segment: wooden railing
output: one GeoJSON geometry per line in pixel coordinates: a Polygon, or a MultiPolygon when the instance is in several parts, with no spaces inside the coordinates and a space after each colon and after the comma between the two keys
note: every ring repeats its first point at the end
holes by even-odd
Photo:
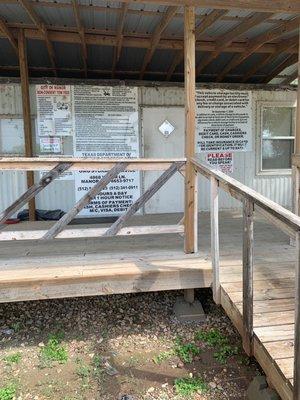
{"type": "Polygon", "coordinates": [[[180,222],[176,225],[139,226],[125,227],[130,217],[138,211],[175,173],[183,170],[186,162],[185,158],[177,159],[110,159],[66,158],[19,158],[0,158],[0,170],[31,171],[48,171],[38,182],[34,184],[14,202],[0,214],[0,240],[22,240],[43,239],[96,237],[105,236],[171,233],[184,233],[184,225],[180,222]],[[13,215],[58,177],[67,170],[71,171],[94,170],[107,171],[101,179],[59,220],[48,230],[19,230],[13,231],[3,229],[5,221],[13,215]],[[65,229],[77,214],[105,189],[109,183],[124,171],[163,171],[161,175],[109,228],[98,228],[65,229]]]}
{"type": "Polygon", "coordinates": [[[254,212],[260,213],[272,223],[296,241],[296,248],[295,281],[296,287],[295,294],[295,331],[294,354],[294,399],[300,400],[300,309],[299,305],[300,287],[300,217],[229,176],[203,163],[198,158],[193,158],[192,161],[194,167],[197,172],[210,180],[211,186],[211,254],[213,270],[213,295],[216,303],[220,305],[221,299],[221,290],[219,274],[220,270],[219,250],[218,197],[219,187],[229,194],[234,198],[242,202],[243,206],[243,291],[243,345],[247,354],[251,355],[253,351],[253,249],[254,245],[253,236],[254,212]]]}

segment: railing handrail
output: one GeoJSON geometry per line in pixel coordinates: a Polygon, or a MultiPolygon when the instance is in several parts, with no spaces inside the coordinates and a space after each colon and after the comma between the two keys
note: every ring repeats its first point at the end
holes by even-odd
{"type": "Polygon", "coordinates": [[[218,170],[203,162],[195,157],[192,158],[192,163],[201,174],[207,177],[213,176],[219,183],[219,186],[233,197],[240,200],[247,199],[251,200],[254,204],[264,210],[272,216],[278,219],[289,227],[295,232],[300,231],[300,217],[282,206],[264,196],[235,179],[218,170]]]}
{"type": "Polygon", "coordinates": [[[136,170],[145,171],[163,171],[167,169],[175,162],[181,162],[186,163],[186,158],[125,158],[99,158],[71,157],[0,157],[0,171],[10,170],[17,171],[50,171],[59,163],[72,163],[68,171],[89,170],[108,170],[118,163],[124,163],[128,164],[125,170],[132,171],[136,170]]]}

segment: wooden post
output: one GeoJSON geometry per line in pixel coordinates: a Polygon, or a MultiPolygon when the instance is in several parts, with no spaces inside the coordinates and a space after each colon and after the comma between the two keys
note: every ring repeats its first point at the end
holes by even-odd
{"type": "MultiPolygon", "coordinates": [[[[32,135],[31,116],[30,105],[29,84],[28,69],[27,58],[26,41],[23,29],[20,29],[18,36],[19,61],[20,69],[21,87],[24,130],[25,152],[25,157],[32,157],[33,155],[32,135]]],[[[28,202],[29,210],[29,220],[34,222],[35,218],[35,199],[33,198],[28,202]]],[[[29,188],[34,185],[34,171],[27,171],[27,187],[29,188]]]]}
{"type": "Polygon", "coordinates": [[[295,276],[296,274],[295,284],[296,288],[295,289],[295,336],[294,341],[295,339],[294,346],[294,380],[293,384],[294,388],[293,399],[295,400],[299,400],[300,396],[300,232],[296,232],[296,254],[297,256],[296,261],[295,276]]]}
{"type": "Polygon", "coordinates": [[[197,252],[198,248],[197,243],[198,239],[197,234],[197,175],[190,158],[194,156],[195,150],[195,129],[196,125],[195,116],[195,98],[196,94],[195,89],[195,11],[194,7],[187,6],[184,10],[184,56],[185,60],[184,64],[185,72],[184,71],[185,79],[185,153],[187,160],[185,174],[185,253],[192,253],[197,252]]]}
{"type": "Polygon", "coordinates": [[[221,304],[220,282],[219,271],[219,225],[219,215],[218,192],[218,183],[217,179],[211,176],[210,178],[211,186],[211,211],[210,215],[211,221],[211,258],[213,274],[213,298],[216,304],[221,304]]]}
{"type": "MultiPolygon", "coordinates": [[[[298,83],[297,98],[296,121],[295,146],[294,151],[296,155],[300,155],[300,82],[300,28],[299,30],[299,42],[298,65],[298,83]]],[[[292,165],[292,181],[293,211],[296,215],[300,215],[299,202],[299,182],[300,178],[299,169],[296,165],[292,165]]]]}
{"type": "Polygon", "coordinates": [[[253,244],[254,240],[253,235],[253,217],[254,205],[252,201],[247,198],[245,198],[243,202],[243,347],[248,356],[252,355],[253,320],[253,244]]]}

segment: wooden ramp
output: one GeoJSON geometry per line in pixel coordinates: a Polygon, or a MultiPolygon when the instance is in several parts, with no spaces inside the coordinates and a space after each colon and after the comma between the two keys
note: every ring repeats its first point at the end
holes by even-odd
{"type": "MultiPolygon", "coordinates": [[[[255,222],[254,239],[254,335],[253,342],[254,356],[264,370],[269,380],[283,399],[293,400],[292,386],[293,382],[294,356],[295,287],[295,248],[289,245],[289,238],[263,220],[258,218],[255,222]]],[[[224,309],[242,336],[243,336],[243,316],[242,269],[241,253],[242,243],[242,219],[236,218],[231,219],[223,216],[220,221],[220,233],[221,251],[220,258],[221,304],[224,309]]]]}
{"type": "MultiPolygon", "coordinates": [[[[210,261],[206,258],[199,259],[198,255],[184,254],[183,250],[183,237],[178,234],[167,234],[162,236],[157,235],[69,239],[60,239],[48,241],[12,241],[0,243],[0,302],[6,302],[71,297],[166,290],[185,289],[207,287],[211,285],[212,276],[210,261]]],[[[164,216],[137,216],[132,219],[132,223],[137,226],[144,223],[158,224],[160,222],[172,223],[181,218],[178,214],[164,216]]],[[[28,222],[5,228],[5,232],[14,231],[30,231],[33,226],[36,231],[48,229],[52,224],[48,222],[28,222]]],[[[99,225],[93,225],[93,229],[98,229],[99,225]]],[[[107,225],[101,224],[101,229],[107,225]]]]}
{"type": "MultiPolygon", "coordinates": [[[[182,252],[183,238],[178,234],[117,237],[113,238],[63,239],[51,241],[13,241],[0,243],[0,302],[123,293],[209,287],[212,281],[210,246],[210,213],[200,213],[199,218],[199,253],[195,255],[187,255],[182,252]]],[[[254,230],[254,355],[267,375],[270,381],[284,400],[292,400],[293,357],[294,353],[295,248],[289,245],[289,237],[257,215],[255,219],[254,230]]],[[[243,220],[240,212],[220,212],[220,258],[221,304],[237,329],[243,335],[242,304],[242,246],[243,220]]],[[[180,219],[180,215],[171,214],[151,216],[136,216],[131,223],[136,226],[143,223],[154,224],[171,224],[180,219]]],[[[5,229],[32,229],[32,223],[26,223],[5,229]]],[[[34,223],[35,229],[48,229],[51,223],[34,223]]]]}

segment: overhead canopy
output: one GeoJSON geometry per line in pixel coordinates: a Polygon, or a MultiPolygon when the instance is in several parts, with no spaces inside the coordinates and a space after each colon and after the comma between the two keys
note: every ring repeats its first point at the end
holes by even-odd
{"type": "Polygon", "coordinates": [[[192,0],[150,0],[141,2],[90,0],[42,0],[38,1],[22,0],[2,0],[0,4],[0,76],[19,76],[17,36],[19,29],[24,29],[27,40],[29,71],[31,77],[50,76],[80,78],[108,78],[171,81],[183,82],[183,7],[177,4],[195,5],[197,17],[196,24],[196,76],[198,82],[224,82],[275,83],[288,84],[297,77],[298,46],[300,15],[300,1],[192,0]]]}

